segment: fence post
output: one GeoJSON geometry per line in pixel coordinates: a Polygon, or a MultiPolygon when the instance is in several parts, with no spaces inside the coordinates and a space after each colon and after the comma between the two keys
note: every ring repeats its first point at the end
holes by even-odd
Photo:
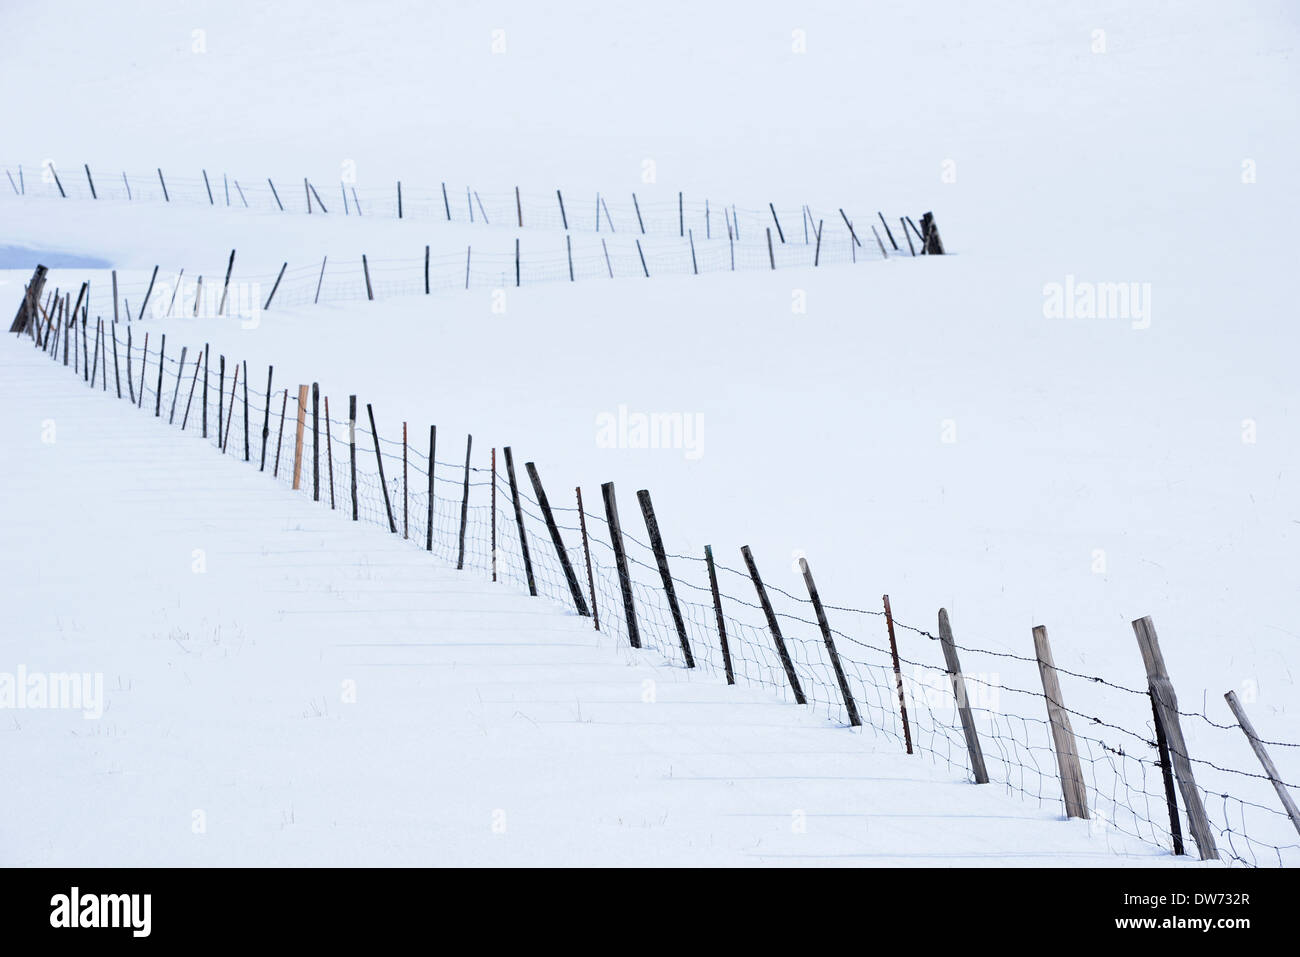
{"type": "MultiPolygon", "coordinates": [[[[199,367],[199,361],[197,356],[191,383],[191,388],[188,393],[187,402],[183,416],[182,425],[182,431],[185,430],[197,382],[199,367]]],[[[268,405],[269,403],[269,395],[268,397],[268,405]]]]}
{"type": "Polygon", "coordinates": [[[170,201],[163,174],[160,168],[157,168],[157,170],[162,188],[164,193],[164,197],[166,202],[170,201]]]}
{"type": "Polygon", "coordinates": [[[942,607],[937,615],[940,640],[948,673],[952,684],[956,702],[962,724],[976,784],[987,784],[989,779],[971,708],[947,611],[942,607]]]}
{"type": "Polygon", "coordinates": [[[296,425],[295,450],[293,469],[293,477],[292,488],[297,491],[300,487],[301,469],[305,424],[306,406],[309,386],[303,384],[299,386],[296,425]]]}
{"type": "Polygon", "coordinates": [[[497,474],[496,465],[496,448],[492,447],[490,458],[491,480],[490,517],[491,574],[493,583],[498,580],[497,569],[497,529],[496,478],[497,474]]]}
{"type": "Polygon", "coordinates": [[[913,751],[909,722],[906,708],[904,688],[898,653],[891,607],[888,594],[882,596],[891,652],[892,664],[900,707],[900,714],[904,733],[906,753],[910,755],[913,751]]]}
{"type": "Polygon", "coordinates": [[[110,329],[113,346],[114,365],[115,375],[115,383],[117,398],[121,399],[120,382],[120,371],[118,351],[118,345],[116,337],[116,321],[115,319],[110,329]]]}
{"type": "Polygon", "coordinates": [[[313,461],[312,465],[313,489],[313,501],[319,501],[319,387],[317,382],[313,382],[311,388],[312,414],[312,449],[313,461]]]}
{"type": "Polygon", "coordinates": [[[277,438],[277,444],[273,470],[273,478],[278,478],[278,468],[280,460],[283,441],[283,433],[287,406],[288,392],[287,388],[283,390],[282,403],[282,409],[277,438]]]}
{"type": "Polygon", "coordinates": [[[273,366],[268,366],[268,383],[266,393],[264,416],[264,423],[262,433],[261,462],[259,471],[264,471],[265,465],[267,444],[269,437],[269,419],[270,405],[272,393],[273,371],[273,366]]]}
{"type": "Polygon", "coordinates": [[[160,346],[159,369],[156,391],[155,416],[160,417],[162,387],[163,385],[164,360],[165,356],[165,333],[161,335],[160,346]]]}
{"type": "Polygon", "coordinates": [[[332,433],[328,397],[327,395],[324,400],[326,426],[325,430],[327,451],[327,472],[330,494],[330,509],[335,510],[335,489],[333,476],[332,433]]]}
{"type": "Polygon", "coordinates": [[[249,421],[248,374],[247,363],[245,359],[243,362],[243,404],[244,408],[243,419],[243,435],[244,441],[245,463],[251,460],[250,450],[249,421]]]}
{"type": "Polygon", "coordinates": [[[634,598],[618,513],[614,484],[609,482],[602,484],[602,492],[620,586],[620,590],[627,624],[630,644],[634,648],[641,648],[641,642],[635,614],[634,598]]]}
{"type": "MultiPolygon", "coordinates": [[[[224,414],[224,394],[225,358],[223,353],[219,358],[218,405],[218,409],[216,418],[217,442],[218,448],[224,451],[224,441],[222,431],[222,421],[224,414]]],[[[146,332],[145,356],[147,359],[147,343],[148,335],[146,332]]],[[[143,373],[141,392],[143,397],[143,373]]],[[[294,489],[298,487],[295,479],[294,489]]]]}
{"type": "Polygon", "coordinates": [[[530,596],[536,596],[537,593],[523,518],[523,514],[518,489],[511,448],[507,446],[504,451],[508,479],[511,492],[516,522],[529,590],[530,596]]]}
{"type": "Polygon", "coordinates": [[[225,275],[221,297],[217,314],[219,316],[224,315],[224,308],[227,300],[228,288],[233,269],[233,265],[235,258],[236,250],[232,249],[229,259],[227,270],[225,275]]]}
{"type": "Polygon", "coordinates": [[[430,292],[429,265],[430,267],[430,245],[426,244],[424,263],[424,279],[425,293],[427,296],[430,292]]]}
{"type": "Polygon", "coordinates": [[[352,507],[352,521],[358,521],[358,495],[356,469],[356,413],[357,399],[356,395],[349,395],[349,446],[351,499],[352,507]]]}
{"type": "Polygon", "coordinates": [[[144,312],[150,298],[154,285],[159,267],[155,264],[145,296],[142,302],[138,316],[138,320],[142,320],[144,312]]]}
{"type": "Polygon", "coordinates": [[[894,250],[899,251],[899,246],[894,238],[886,220],[885,219],[882,212],[878,210],[878,215],[894,250]]]}
{"type": "MultiPolygon", "coordinates": [[[[522,229],[522,208],[519,187],[516,185],[515,190],[517,206],[518,226],[522,229]]],[[[444,200],[445,198],[445,183],[444,185],[444,200]]],[[[450,221],[450,215],[448,211],[448,218],[450,221]]]]}
{"type": "Polygon", "coordinates": [[[392,511],[390,498],[383,469],[380,441],[374,419],[372,405],[367,403],[367,410],[375,449],[381,487],[383,492],[386,514],[391,533],[396,533],[396,526],[392,511]]]}
{"type": "Polygon", "coordinates": [[[832,666],[834,671],[849,718],[851,726],[856,727],[862,725],[857,707],[853,698],[834,643],[831,629],[806,559],[801,557],[799,563],[832,666]]]}
{"type": "Polygon", "coordinates": [[[1167,808],[1170,821],[1170,828],[1174,854],[1179,857],[1185,853],[1177,802],[1172,767],[1164,725],[1153,693],[1149,688],[1148,697],[1152,710],[1167,808]]]}
{"type": "Polygon", "coordinates": [[[1293,798],[1282,781],[1272,760],[1233,691],[1225,693],[1226,700],[1279,797],[1288,816],[1295,827],[1300,833],[1300,813],[1293,798]]]}
{"type": "Polygon", "coordinates": [[[426,536],[426,551],[432,551],[434,512],[435,478],[436,426],[431,425],[430,432],[428,482],[427,521],[426,536]]]}
{"type": "Polygon", "coordinates": [[[363,265],[363,270],[365,278],[367,297],[372,302],[374,298],[368,266],[367,256],[363,253],[362,257],[363,265]]]}
{"type": "Polygon", "coordinates": [[[766,229],[766,237],[771,269],[775,271],[774,251],[771,236],[771,230],[770,227],[766,229]]]}
{"type": "Polygon", "coordinates": [[[787,678],[797,702],[801,705],[807,703],[789,655],[776,617],[749,547],[745,545],[740,549],[754,584],[780,659],[787,678]]]}
{"type": "Polygon", "coordinates": [[[174,423],[174,417],[182,378],[183,370],[187,355],[187,347],[183,346],[179,362],[175,386],[169,416],[169,425],[174,423]]]}
{"type": "Polygon", "coordinates": [[[637,495],[665,593],[687,667],[694,668],[695,662],[676,595],[673,580],[649,492],[643,489],[638,491],[637,495]]]}
{"type": "Polygon", "coordinates": [[[716,573],[711,546],[706,545],[704,549],[713,601],[721,651],[723,658],[727,684],[734,685],[734,676],[724,618],[722,611],[716,573]]]}
{"type": "Polygon", "coordinates": [[[403,539],[409,539],[409,509],[408,480],[408,422],[402,421],[402,462],[403,466],[402,483],[403,505],[403,539]]]}
{"type": "Polygon", "coordinates": [[[1056,755],[1067,816],[1076,818],[1089,819],[1086,786],[1082,775],[1077,748],[1068,713],[1065,708],[1046,628],[1042,626],[1035,626],[1032,631],[1036,653],[1056,755]]]}
{"type": "Polygon", "coordinates": [[[557,187],[556,193],[560,211],[561,212],[563,228],[568,231],[567,218],[561,192],[557,187]]]}
{"type": "Polygon", "coordinates": [[[323,256],[321,270],[318,278],[318,282],[313,303],[318,304],[321,290],[323,283],[323,278],[327,261],[327,256],[323,256]]]}
{"type": "Polygon", "coordinates": [[[537,470],[533,462],[526,462],[525,467],[536,495],[538,503],[560,562],[578,614],[585,617],[589,614],[577,577],[573,569],[537,470]]]}
{"type": "Polygon", "coordinates": [[[463,479],[463,491],[458,540],[458,556],[457,569],[460,570],[464,568],[465,543],[468,515],[468,501],[470,485],[470,466],[472,447],[472,434],[467,436],[467,443],[463,479]]]}
{"type": "Polygon", "coordinates": [[[639,227],[642,235],[646,232],[641,214],[639,208],[639,203],[636,195],[633,191],[632,195],[634,203],[634,208],[636,212],[639,227]]]}
{"type": "Polygon", "coordinates": [[[1165,665],[1152,620],[1148,615],[1132,622],[1147,673],[1149,687],[1160,711],[1173,763],[1193,837],[1196,841],[1201,860],[1218,859],[1218,852],[1195,780],[1179,719],[1176,695],[1165,665]]]}
{"type": "Polygon", "coordinates": [[[238,386],[240,367],[236,363],[234,376],[232,380],[232,388],[231,399],[228,411],[225,431],[222,448],[223,455],[228,447],[230,426],[233,419],[233,413],[235,405],[235,394],[238,386]]]}
{"type": "Polygon", "coordinates": [[[785,244],[784,236],[773,204],[769,201],[769,208],[771,211],[781,244],[785,244]]]}
{"type": "MultiPolygon", "coordinates": [[[[210,348],[209,344],[205,343],[203,358],[203,367],[204,387],[202,393],[202,437],[206,439],[208,435],[209,371],[209,360],[210,348]]],[[[130,347],[128,342],[128,374],[129,372],[129,361],[130,347]]],[[[130,334],[130,328],[128,324],[128,337],[130,334]]]]}
{"type": "Polygon", "coordinates": [[[594,577],[585,520],[585,511],[583,507],[581,488],[576,486],[575,490],[579,515],[580,525],[591,603],[591,608],[594,629],[599,630],[599,620],[594,581],[594,577]]]}

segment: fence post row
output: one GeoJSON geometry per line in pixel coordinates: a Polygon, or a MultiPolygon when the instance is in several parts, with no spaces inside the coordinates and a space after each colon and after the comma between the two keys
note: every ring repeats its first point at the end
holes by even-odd
{"type": "Polygon", "coordinates": [[[695,662],[676,595],[674,584],[656,517],[648,490],[638,490],[637,495],[664,590],[687,667],[694,668],[695,662]]]}
{"type": "Polygon", "coordinates": [[[525,462],[525,469],[528,474],[563,571],[578,614],[586,618],[589,614],[576,574],[573,568],[534,462],[525,462]]]}
{"type": "Polygon", "coordinates": [[[1035,626],[1032,631],[1041,680],[1052,734],[1067,817],[1089,819],[1086,788],[1081,770],[1077,748],[1068,713],[1065,708],[1046,628],[1042,626],[1035,626]]]}
{"type": "Polygon", "coordinates": [[[628,629],[629,642],[633,648],[641,648],[641,642],[635,612],[633,591],[619,519],[614,484],[608,481],[601,487],[620,586],[620,590],[628,629]]]}
{"type": "Polygon", "coordinates": [[[938,625],[941,645],[960,717],[976,784],[987,784],[989,779],[971,708],[947,611],[942,607],[938,613],[938,625]]]}
{"type": "Polygon", "coordinates": [[[741,551],[768,623],[771,634],[788,681],[798,704],[805,704],[806,700],[786,647],[779,625],[751,552],[748,545],[742,547],[741,551]]]}
{"type": "Polygon", "coordinates": [[[1177,700],[1158,642],[1152,619],[1148,616],[1134,620],[1132,623],[1147,674],[1149,687],[1162,719],[1171,757],[1192,834],[1202,860],[1218,859],[1218,852],[1195,780],[1179,719],[1177,700]]]}

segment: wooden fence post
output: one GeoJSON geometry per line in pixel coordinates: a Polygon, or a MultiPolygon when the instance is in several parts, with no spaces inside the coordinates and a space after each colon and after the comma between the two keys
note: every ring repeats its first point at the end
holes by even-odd
{"type": "Polygon", "coordinates": [[[676,595],[675,588],[649,492],[643,489],[638,491],[637,495],[660,575],[661,580],[687,667],[694,668],[695,662],[676,595]]]}
{"type": "Polygon", "coordinates": [[[327,256],[323,256],[321,270],[318,278],[318,282],[313,303],[318,304],[321,290],[323,283],[323,278],[327,261],[327,256]]]}
{"type": "Polygon", "coordinates": [[[887,222],[883,216],[882,212],[878,210],[878,215],[889,239],[892,246],[895,251],[899,251],[899,247],[891,232],[887,222]]]}
{"type": "Polygon", "coordinates": [[[147,290],[139,311],[138,320],[142,320],[144,312],[150,298],[154,285],[159,267],[155,264],[147,290]]]}
{"type": "Polygon", "coordinates": [[[498,579],[497,556],[497,506],[496,501],[497,495],[496,478],[497,474],[496,463],[496,450],[494,446],[491,450],[490,461],[491,481],[490,516],[491,580],[495,583],[498,579]]]}
{"type": "Polygon", "coordinates": [[[259,470],[264,472],[266,457],[266,452],[269,435],[269,421],[270,405],[272,393],[273,373],[273,366],[268,366],[268,382],[265,401],[264,418],[264,423],[262,433],[261,461],[259,470]]]}
{"type": "Polygon", "coordinates": [[[776,617],[748,545],[742,547],[741,551],[755,587],[786,676],[797,702],[802,705],[807,702],[795,671],[776,617]]]}
{"type": "Polygon", "coordinates": [[[511,492],[516,522],[529,590],[530,596],[536,596],[537,593],[523,518],[523,514],[516,480],[511,447],[506,446],[504,450],[508,480],[511,492]]]}
{"type": "Polygon", "coordinates": [[[814,610],[848,715],[851,727],[861,726],[861,719],[835,646],[831,630],[807,561],[801,557],[799,563],[814,610]]]}
{"type": "Polygon", "coordinates": [[[245,359],[243,362],[243,407],[244,405],[243,416],[244,461],[247,462],[251,460],[250,449],[249,420],[248,373],[247,364],[245,359]]]}
{"type": "Polygon", "coordinates": [[[463,490],[458,539],[458,556],[457,569],[461,570],[464,566],[465,548],[465,540],[468,516],[468,502],[470,486],[470,466],[472,447],[472,434],[467,436],[467,443],[463,479],[463,490]]]}
{"type": "Polygon", "coordinates": [[[1087,804],[1086,785],[1082,774],[1077,748],[1068,713],[1065,708],[1046,628],[1042,626],[1035,626],[1032,631],[1036,653],[1056,755],[1067,816],[1086,819],[1090,817],[1087,804]]]}
{"type": "Polygon", "coordinates": [[[1149,687],[1159,709],[1174,768],[1193,837],[1196,841],[1201,860],[1218,859],[1219,855],[1190,762],[1188,749],[1181,730],[1176,694],[1167,672],[1152,620],[1148,615],[1132,622],[1147,674],[1149,687]]]}
{"type": "Polygon", "coordinates": [[[120,371],[118,351],[118,343],[116,337],[116,321],[115,319],[110,329],[113,346],[114,365],[115,377],[115,383],[117,398],[121,399],[120,380],[120,371]]]}
{"type": "Polygon", "coordinates": [[[312,418],[312,455],[313,501],[319,501],[319,386],[317,382],[313,382],[311,386],[312,418]]]}
{"type": "Polygon", "coordinates": [[[635,612],[634,597],[618,512],[614,483],[602,483],[602,492],[620,586],[620,590],[628,629],[629,642],[633,648],[641,648],[641,642],[635,612]]]}
{"type": "Polygon", "coordinates": [[[579,515],[580,525],[591,603],[591,608],[594,628],[599,631],[599,621],[593,570],[585,520],[585,511],[583,506],[581,488],[576,486],[575,490],[579,515]]]}
{"type": "Polygon", "coordinates": [[[577,577],[570,560],[534,462],[526,462],[525,467],[536,496],[572,596],[578,615],[586,617],[589,613],[577,577]]]}
{"type": "Polygon", "coordinates": [[[160,340],[159,370],[156,391],[155,416],[160,418],[161,401],[163,381],[165,350],[165,333],[163,333],[160,340]]]}
{"type": "Polygon", "coordinates": [[[301,471],[306,409],[309,387],[305,384],[299,385],[296,426],[295,447],[292,488],[297,491],[300,487],[301,471]]]}
{"type": "Polygon", "coordinates": [[[282,408],[277,437],[277,442],[276,451],[273,469],[273,478],[278,478],[278,470],[283,442],[283,433],[286,414],[288,394],[288,388],[283,390],[282,403],[282,408]]]}
{"type": "Polygon", "coordinates": [[[236,363],[234,376],[232,380],[232,390],[228,412],[222,448],[223,455],[228,447],[230,426],[233,419],[233,413],[235,406],[235,394],[238,386],[240,367],[236,363]]]}
{"type": "Polygon", "coordinates": [[[374,440],[374,460],[380,469],[380,487],[383,491],[383,509],[389,517],[389,532],[396,534],[399,525],[393,519],[393,502],[389,502],[389,484],[383,475],[383,455],[380,449],[380,430],[374,427],[374,408],[368,401],[365,405],[365,412],[370,418],[370,435],[374,440]]]}
{"type": "MultiPolygon", "coordinates": [[[[217,441],[218,448],[224,451],[224,443],[222,431],[222,422],[224,414],[224,394],[225,358],[223,353],[219,358],[218,403],[218,407],[216,419],[217,441]]],[[[145,346],[147,358],[147,340],[148,336],[146,332],[146,342],[145,346]]],[[[141,392],[143,396],[143,374],[141,392]]],[[[297,488],[296,482],[293,488],[297,488]]]]}
{"type": "Polygon", "coordinates": [[[327,460],[327,473],[330,495],[330,507],[333,511],[336,507],[335,498],[335,490],[333,474],[332,439],[332,433],[328,397],[325,396],[324,401],[326,428],[325,427],[327,460]]]}
{"type": "Polygon", "coordinates": [[[1225,693],[1226,700],[1276,792],[1287,814],[1296,830],[1300,833],[1300,812],[1285,783],[1281,780],[1275,765],[1233,691],[1225,693]]]}
{"type": "Polygon", "coordinates": [[[373,301],[374,298],[368,266],[367,256],[363,253],[362,257],[367,296],[368,300],[373,301]]]}
{"type": "Polygon", "coordinates": [[[942,607],[937,615],[940,640],[961,721],[976,784],[987,784],[989,779],[983,756],[955,643],[947,611],[942,607]]]}
{"type": "Polygon", "coordinates": [[[169,425],[174,423],[174,417],[182,378],[183,370],[187,355],[187,347],[183,346],[179,362],[177,374],[169,416],[169,425]]]}
{"type": "Polygon", "coordinates": [[[766,237],[771,269],[775,270],[775,266],[773,246],[771,236],[771,230],[770,227],[766,229],[766,237]]]}
{"type": "Polygon", "coordinates": [[[891,607],[888,594],[883,596],[883,602],[890,646],[893,670],[900,707],[900,714],[904,733],[906,753],[913,754],[913,749],[905,699],[904,685],[900,665],[891,607]]]}
{"type": "Polygon", "coordinates": [[[200,364],[197,356],[192,377],[191,386],[188,394],[186,407],[183,415],[182,426],[182,431],[185,430],[197,382],[199,368],[200,364]]]}
{"type": "Polygon", "coordinates": [[[218,316],[224,315],[224,308],[227,300],[228,288],[232,273],[236,250],[232,249],[229,259],[222,290],[219,306],[217,313],[218,316]]]}
{"type": "Polygon", "coordinates": [[[734,685],[735,681],[724,618],[721,605],[716,573],[711,546],[706,545],[704,549],[715,613],[716,621],[726,677],[727,685],[734,685]]]}
{"type": "Polygon", "coordinates": [[[403,540],[409,539],[409,530],[408,457],[408,422],[402,421],[402,465],[403,469],[402,480],[403,508],[403,540]]]}
{"type": "Polygon", "coordinates": [[[350,481],[352,512],[352,521],[358,521],[358,493],[356,469],[356,413],[357,399],[356,395],[349,395],[349,448],[350,470],[350,481]]]}
{"type": "Polygon", "coordinates": [[[430,432],[428,482],[428,488],[426,542],[426,551],[432,551],[434,516],[435,477],[436,427],[431,425],[430,432]]]}
{"type": "Polygon", "coordinates": [[[1147,695],[1153,712],[1153,721],[1156,733],[1157,745],[1168,813],[1170,821],[1170,830],[1174,854],[1179,857],[1185,853],[1176,795],[1176,790],[1167,739],[1159,707],[1150,688],[1147,695]]]}

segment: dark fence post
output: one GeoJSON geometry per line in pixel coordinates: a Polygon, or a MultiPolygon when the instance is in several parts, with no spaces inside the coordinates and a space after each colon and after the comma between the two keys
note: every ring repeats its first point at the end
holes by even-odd
{"type": "MultiPolygon", "coordinates": [[[[224,394],[225,360],[224,354],[220,354],[219,359],[218,400],[218,407],[216,420],[218,447],[224,451],[222,432],[222,420],[224,413],[224,394]]],[[[295,477],[295,489],[297,486],[297,481],[295,477]]],[[[146,334],[146,350],[147,348],[147,332],[146,334]]]]}
{"type": "MultiPolygon", "coordinates": [[[[319,386],[317,382],[312,382],[312,426],[313,484],[313,501],[319,501],[319,386]]],[[[378,448],[377,436],[376,438],[376,448],[378,448]]]]}
{"type": "Polygon", "coordinates": [[[634,598],[618,513],[614,484],[610,482],[602,484],[602,492],[620,584],[621,593],[628,630],[630,643],[633,648],[641,648],[641,643],[635,613],[634,598]]]}
{"type": "Polygon", "coordinates": [[[428,482],[427,521],[426,536],[426,551],[432,551],[434,512],[435,478],[436,426],[431,425],[430,432],[428,482]]]}
{"type": "Polygon", "coordinates": [[[586,617],[589,613],[578,580],[571,563],[536,468],[534,462],[526,462],[525,467],[536,495],[537,499],[571,593],[578,615],[586,617]]]}
{"type": "Polygon", "coordinates": [[[941,607],[938,614],[938,625],[941,644],[960,716],[976,784],[987,784],[989,780],[973,716],[947,611],[941,607]]]}
{"type": "Polygon", "coordinates": [[[464,568],[465,540],[468,516],[468,503],[470,483],[470,466],[472,447],[472,435],[467,435],[467,442],[463,482],[463,494],[461,508],[458,542],[458,556],[457,569],[460,570],[464,568]]]}
{"type": "Polygon", "coordinates": [[[409,506],[408,483],[408,422],[402,421],[402,464],[403,468],[402,481],[403,509],[403,539],[409,539],[409,506]]]}
{"type": "Polygon", "coordinates": [[[599,631],[599,620],[594,581],[594,577],[585,520],[585,511],[583,507],[581,488],[575,487],[580,525],[591,603],[591,608],[594,628],[599,631]]]}
{"type": "Polygon", "coordinates": [[[376,455],[381,487],[382,489],[390,532],[396,533],[396,527],[392,511],[390,499],[383,470],[380,442],[374,418],[372,405],[368,403],[367,409],[376,455]]]}
{"type": "Polygon", "coordinates": [[[890,646],[893,670],[900,707],[900,713],[904,734],[906,751],[909,755],[913,753],[913,749],[906,707],[904,688],[895,635],[893,617],[888,595],[883,595],[883,602],[890,646]]]}
{"type": "Polygon", "coordinates": [[[265,399],[264,422],[262,433],[261,459],[259,471],[264,471],[266,458],[266,452],[269,435],[269,417],[273,378],[273,366],[268,366],[268,382],[265,399]]]}
{"type": "Polygon", "coordinates": [[[174,423],[174,418],[182,377],[184,365],[187,357],[187,347],[183,346],[179,362],[177,374],[169,416],[169,425],[174,423]]]}
{"type": "Polygon", "coordinates": [[[674,584],[649,492],[643,489],[638,491],[637,495],[665,593],[687,667],[694,668],[695,662],[676,595],[674,584]]]}
{"type": "Polygon", "coordinates": [[[514,466],[511,447],[505,447],[504,452],[515,517],[530,595],[535,597],[537,593],[528,545],[514,466]]]}
{"type": "Polygon", "coordinates": [[[727,683],[733,686],[735,682],[724,618],[722,611],[716,573],[711,546],[705,545],[705,556],[714,606],[716,620],[727,683]]]}
{"type": "Polygon", "coordinates": [[[165,349],[165,333],[161,335],[160,346],[159,369],[156,391],[155,416],[160,418],[161,400],[163,380],[165,349]]]}
{"type": "Polygon", "coordinates": [[[1233,691],[1225,693],[1225,699],[1262,766],[1293,825],[1300,833],[1300,812],[1284,781],[1280,777],[1274,763],[1233,691]]]}
{"type": "Polygon", "coordinates": [[[356,450],[355,431],[357,397],[352,394],[349,398],[349,443],[351,499],[352,509],[352,521],[358,521],[358,494],[356,470],[356,450]]]}
{"type": "Polygon", "coordinates": [[[182,425],[182,431],[184,431],[186,426],[197,382],[199,368],[200,364],[197,356],[192,376],[191,387],[188,394],[187,403],[183,416],[182,425]]]}
{"type": "Polygon", "coordinates": [[[1179,857],[1185,854],[1177,803],[1173,774],[1164,726],[1153,692],[1149,688],[1148,695],[1152,708],[1166,801],[1170,822],[1170,828],[1174,854],[1179,857]]]}
{"type": "Polygon", "coordinates": [[[276,451],[273,470],[273,478],[277,478],[283,440],[284,425],[286,415],[288,394],[288,390],[286,387],[282,399],[282,409],[278,432],[276,451]]]}
{"type": "Polygon", "coordinates": [[[110,326],[110,330],[113,346],[114,365],[115,375],[115,383],[117,398],[121,399],[120,382],[120,371],[118,351],[118,343],[116,337],[116,321],[110,326]]]}
{"type": "Polygon", "coordinates": [[[836,648],[826,614],[806,559],[801,557],[799,561],[801,570],[815,613],[848,715],[851,727],[861,726],[861,720],[836,648]]]}
{"type": "Polygon", "coordinates": [[[798,704],[805,704],[806,700],[785,644],[777,619],[758,571],[749,546],[743,546],[741,552],[754,584],[780,659],[788,681],[798,704]]]}
{"type": "Polygon", "coordinates": [[[325,416],[325,426],[327,461],[327,472],[330,494],[330,509],[335,510],[335,490],[333,474],[332,439],[332,434],[328,395],[324,398],[325,416]]]}
{"type": "Polygon", "coordinates": [[[233,420],[233,413],[235,406],[235,394],[238,386],[240,369],[239,365],[235,364],[235,369],[234,376],[232,380],[232,388],[231,399],[228,411],[222,447],[223,454],[227,451],[228,447],[230,426],[233,420]]]}

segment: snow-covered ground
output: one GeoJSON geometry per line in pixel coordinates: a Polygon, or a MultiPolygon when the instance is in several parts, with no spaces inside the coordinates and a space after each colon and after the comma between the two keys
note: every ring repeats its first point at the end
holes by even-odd
{"type": "MultiPolygon", "coordinates": [[[[1288,172],[1297,159],[1295,13],[1287,4],[1081,4],[1047,12],[1009,3],[941,7],[765,4],[619,11],[600,4],[561,17],[519,6],[488,15],[405,4],[277,6],[275,14],[239,4],[160,6],[124,32],[113,11],[88,4],[77,18],[18,3],[50,42],[11,50],[0,71],[12,87],[51,57],[69,65],[42,81],[52,118],[34,122],[25,102],[6,102],[4,165],[31,185],[21,198],[0,181],[0,238],[11,307],[35,263],[50,253],[83,258],[50,276],[65,291],[91,279],[96,313],[109,313],[110,265],[135,308],[152,272],[219,279],[236,248],[235,281],[270,284],[285,261],[309,294],[322,256],[332,264],[321,306],[295,292],[251,324],[227,319],[146,319],[137,326],[194,348],[204,343],[284,383],[319,381],[338,409],[351,391],[374,403],[382,434],[434,422],[452,450],[472,431],[479,467],[492,446],[538,462],[553,498],[581,483],[596,511],[600,481],[618,483],[628,530],[641,530],[631,492],[650,488],[670,551],[697,556],[706,542],[732,567],[748,543],[770,583],[798,592],[795,555],[806,554],[827,602],[873,610],[888,591],[898,618],[929,631],[942,604],[963,644],[1027,656],[1033,624],[1049,626],[1058,665],[1139,688],[1144,680],[1130,620],[1153,616],[1184,709],[1230,722],[1222,694],[1236,688],[1265,738],[1300,742],[1294,614],[1297,521],[1293,307],[1284,227],[1300,210],[1288,172]],[[564,232],[535,210],[557,185],[585,220],[571,231],[576,256],[592,259],[600,246],[587,221],[596,192],[608,197],[621,231],[631,192],[662,214],[684,191],[702,256],[725,256],[725,232],[701,241],[700,203],[737,204],[746,243],[771,201],[788,221],[807,203],[844,259],[843,206],[857,223],[934,209],[951,257],[879,261],[870,238],[859,262],[752,271],[544,282],[513,288],[513,248],[563,264],[564,232]],[[139,184],[156,168],[200,185],[199,173],[319,185],[331,214],[305,217],[297,184],[286,212],[87,197],[83,161],[105,191],[123,169],[139,184]],[[352,169],[366,206],[437,191],[481,191],[493,224],[340,215],[333,198],[352,169]],[[697,429],[686,448],[611,448],[601,424],[627,413],[681,413],[697,429]],[[506,274],[469,291],[421,295],[424,246],[458,263],[467,245],[506,274]],[[1135,283],[1141,313],[1098,318],[1053,312],[1053,288],[1135,283]],[[384,267],[378,303],[364,301],[361,254],[384,267]],[[518,184],[526,201],[524,230],[500,222],[518,184]],[[49,157],[73,199],[61,199],[39,171],[49,157]]],[[[1069,706],[1150,737],[1146,701],[1086,683],[1066,689],[1069,706]]],[[[1185,730],[1194,757],[1258,773],[1240,733],[1192,720],[1185,730]]],[[[963,664],[1010,687],[1036,688],[1034,666],[1011,658],[963,664]]],[[[881,624],[857,615],[834,623],[879,644],[881,624]]],[[[903,656],[936,662],[931,644],[904,631],[903,656]]],[[[1273,749],[1284,778],[1300,782],[1298,749],[1273,749]]],[[[1240,795],[1275,809],[1271,791],[1245,780],[1240,795]]],[[[649,236],[646,247],[684,249],[673,236],[649,236]]],[[[1206,767],[1204,786],[1239,791],[1206,767]]],[[[1285,822],[1267,840],[1295,844],[1285,822]]],[[[243,546],[269,549],[260,526],[243,546]]],[[[1042,718],[1037,703],[1002,703],[1042,718]]]]}

